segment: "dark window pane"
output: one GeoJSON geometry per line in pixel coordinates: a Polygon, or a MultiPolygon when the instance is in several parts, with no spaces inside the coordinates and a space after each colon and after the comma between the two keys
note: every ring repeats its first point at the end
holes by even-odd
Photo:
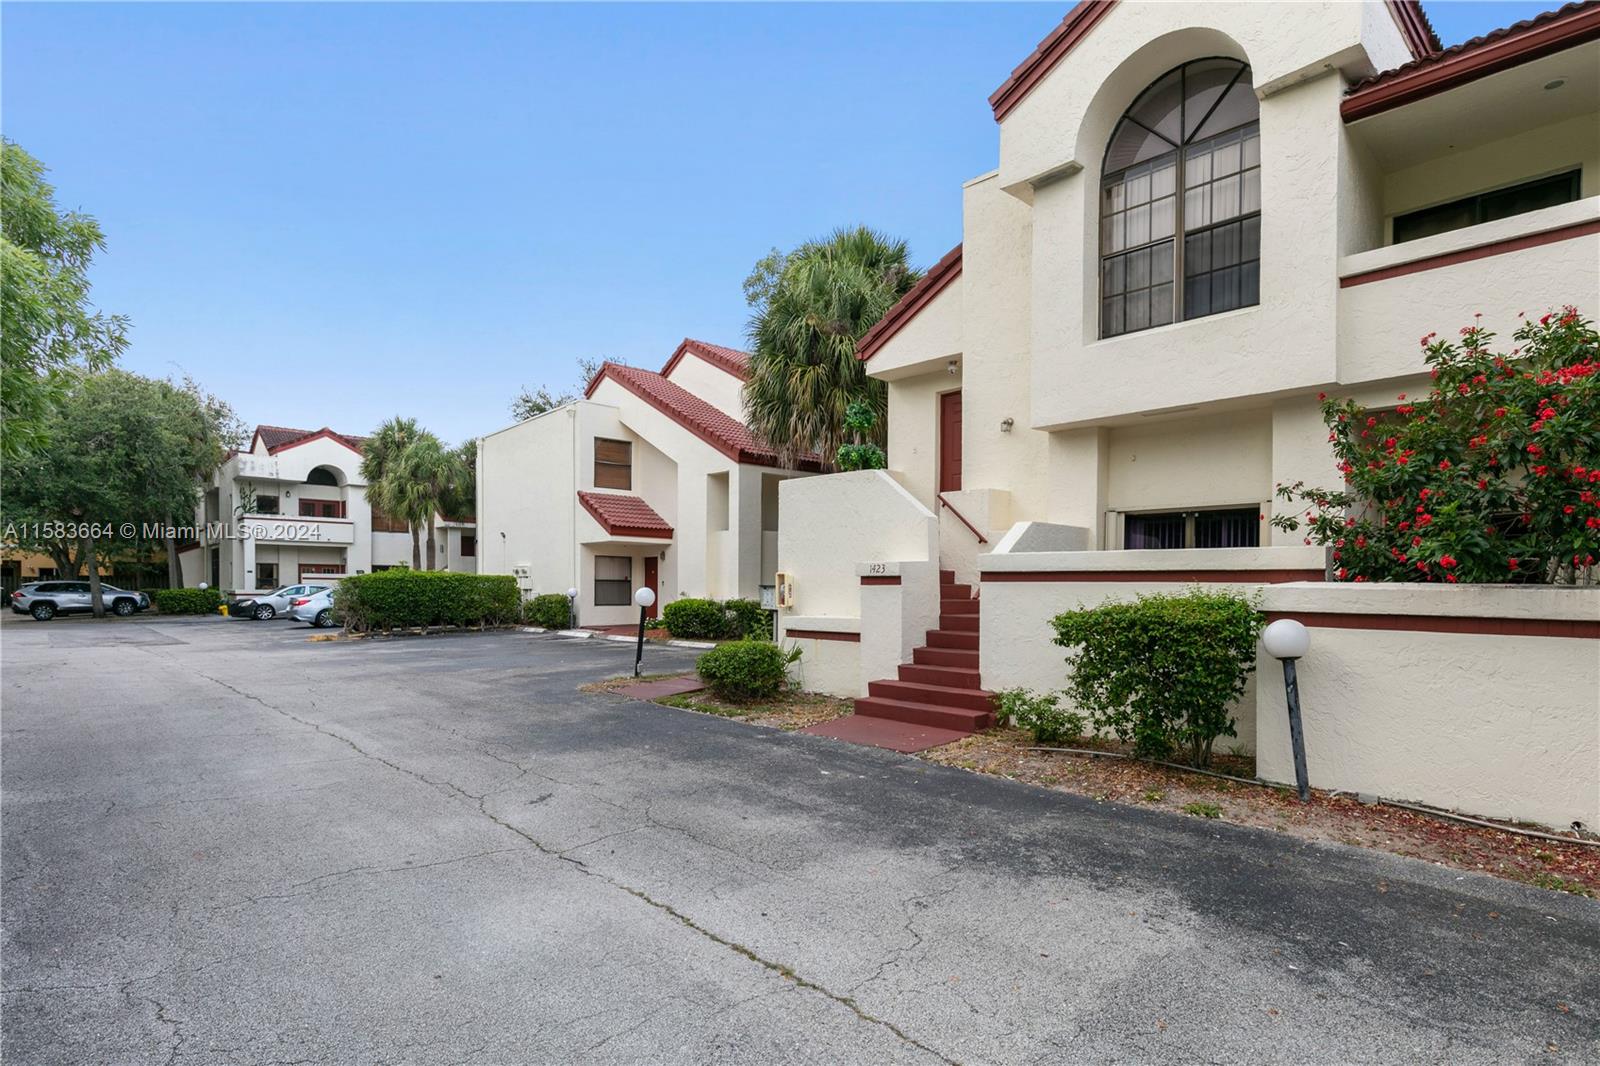
{"type": "Polygon", "coordinates": [[[1184,547],[1185,531],[1185,520],[1181,513],[1146,515],[1129,515],[1125,517],[1124,544],[1126,549],[1178,549],[1184,547]]]}
{"type": "Polygon", "coordinates": [[[1255,121],[1259,114],[1259,104],[1250,83],[1248,69],[1227,93],[1195,135],[1197,139],[1228,131],[1255,121]]]}
{"type": "Polygon", "coordinates": [[[1116,295],[1124,292],[1124,257],[1116,256],[1103,260],[1103,274],[1102,293],[1106,296],[1116,295]]]}
{"type": "Polygon", "coordinates": [[[1173,289],[1170,283],[1156,286],[1150,290],[1150,325],[1155,326],[1169,324],[1173,319],[1173,289]]]}
{"type": "Polygon", "coordinates": [[[1102,300],[1102,336],[1114,336],[1124,332],[1122,312],[1123,297],[1117,296],[1102,300]]]}
{"type": "Polygon", "coordinates": [[[1483,206],[1481,214],[1482,221],[1491,221],[1572,201],[1578,198],[1578,171],[1568,174],[1525,184],[1514,188],[1484,194],[1482,198],[1483,206]]]}
{"type": "Polygon", "coordinates": [[[1470,226],[1476,224],[1476,203],[1472,199],[1437,206],[1397,217],[1394,221],[1394,242],[1400,243],[1470,226]]]}
{"type": "Polygon", "coordinates": [[[1183,99],[1182,69],[1172,71],[1156,82],[1138,98],[1127,114],[1175,144],[1181,140],[1180,113],[1183,99]]]}
{"type": "Polygon", "coordinates": [[[1126,331],[1130,332],[1146,328],[1150,325],[1148,290],[1140,290],[1129,294],[1126,298],[1125,310],[1126,322],[1126,331]]]}
{"type": "Polygon", "coordinates": [[[1195,516],[1195,546],[1200,548],[1257,547],[1259,543],[1260,520],[1258,511],[1252,508],[1220,511],[1200,512],[1195,516]]]}
{"type": "Polygon", "coordinates": [[[1580,171],[1574,170],[1566,173],[1484,193],[1397,216],[1394,220],[1394,242],[1399,243],[1576,200],[1580,195],[1580,171]]]}
{"type": "Polygon", "coordinates": [[[1247,259],[1259,259],[1260,235],[1260,216],[1256,215],[1244,220],[1242,224],[1242,258],[1247,259]]]}
{"type": "Polygon", "coordinates": [[[1153,246],[1148,251],[1151,264],[1150,276],[1153,284],[1161,284],[1171,282],[1173,275],[1173,242],[1169,240],[1153,246]]]}
{"type": "Polygon", "coordinates": [[[1148,287],[1150,283],[1150,249],[1146,249],[1129,253],[1125,258],[1127,262],[1126,285],[1129,290],[1148,287]]]}
{"type": "Polygon", "coordinates": [[[1217,312],[1234,309],[1240,306],[1239,293],[1240,271],[1237,266],[1215,271],[1212,276],[1212,295],[1211,308],[1213,312],[1217,312]]]}
{"type": "Polygon", "coordinates": [[[1239,306],[1256,306],[1259,302],[1259,261],[1249,261],[1241,267],[1240,298],[1239,306]]]}
{"type": "Polygon", "coordinates": [[[1212,267],[1217,268],[1236,265],[1241,261],[1240,248],[1242,228],[1239,222],[1217,228],[1212,233],[1212,267]]]}
{"type": "Polygon", "coordinates": [[[1185,71],[1186,86],[1184,133],[1186,138],[1192,138],[1199,126],[1243,67],[1236,61],[1224,59],[1207,59],[1188,64],[1185,71]]]}
{"type": "Polygon", "coordinates": [[[1151,159],[1173,150],[1174,144],[1133,122],[1124,119],[1120,123],[1108,149],[1104,164],[1104,172],[1111,173],[1151,159]]]}
{"type": "Polygon", "coordinates": [[[1208,272],[1211,268],[1212,231],[1189,235],[1185,238],[1184,253],[1184,271],[1187,278],[1208,272]]]}
{"type": "Polygon", "coordinates": [[[1211,313],[1209,274],[1198,277],[1191,277],[1186,280],[1184,292],[1184,319],[1198,318],[1211,313]]]}

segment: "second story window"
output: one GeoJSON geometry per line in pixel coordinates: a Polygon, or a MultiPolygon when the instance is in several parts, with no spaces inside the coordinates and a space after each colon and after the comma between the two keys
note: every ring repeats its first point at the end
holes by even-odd
{"type": "Polygon", "coordinates": [[[594,442],[594,487],[600,489],[610,489],[631,490],[631,442],[597,437],[594,442]]]}
{"type": "Polygon", "coordinates": [[[341,519],[345,517],[345,503],[340,500],[326,500],[301,498],[299,502],[299,516],[306,517],[341,519]]]}
{"type": "Polygon", "coordinates": [[[1482,193],[1396,216],[1393,221],[1393,240],[1395,244],[1578,200],[1581,196],[1581,168],[1571,171],[1482,193]]]}
{"type": "Polygon", "coordinates": [[[1259,302],[1260,168],[1258,109],[1249,66],[1233,59],[1213,58],[1189,62],[1164,75],[1142,93],[1117,124],[1104,159],[1100,198],[1100,336],[1108,337],[1252,305],[1259,302]]]}

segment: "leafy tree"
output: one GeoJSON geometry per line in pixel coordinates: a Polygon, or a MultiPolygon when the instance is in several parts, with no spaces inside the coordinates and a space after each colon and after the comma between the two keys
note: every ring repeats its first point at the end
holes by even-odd
{"type": "Polygon", "coordinates": [[[47,440],[9,466],[5,504],[8,527],[21,531],[41,523],[47,531],[22,545],[49,553],[62,574],[73,575],[87,569],[97,615],[104,615],[98,571],[107,534],[114,552],[149,546],[137,536],[146,524],[170,525],[176,515],[192,515],[198,502],[201,475],[214,469],[223,457],[226,406],[191,388],[114,369],[77,378],[59,400],[58,425],[47,440]],[[136,536],[129,536],[122,528],[130,523],[136,536]]]}
{"type": "Polygon", "coordinates": [[[853,440],[840,446],[834,463],[838,470],[847,471],[870,469],[882,469],[886,467],[886,456],[882,448],[870,441],[878,421],[877,416],[870,405],[859,400],[851,403],[846,410],[845,428],[853,440]]]}
{"type": "MultiPolygon", "coordinates": [[[[605,361],[599,358],[580,357],[577,361],[578,380],[573,388],[555,392],[542,385],[534,389],[524,386],[510,405],[510,413],[517,422],[524,421],[572,402],[586,390],[589,383],[605,361]]],[[[626,365],[626,359],[614,359],[610,361],[626,365]]]]}
{"type": "Polygon", "coordinates": [[[100,226],[91,216],[58,209],[53,187],[44,180],[45,167],[12,141],[0,141],[0,457],[9,462],[43,444],[54,412],[76,375],[108,367],[126,344],[126,320],[120,316],[108,316],[90,309],[87,271],[94,254],[105,246],[100,226]]]}
{"type": "Polygon", "coordinates": [[[1458,341],[1445,341],[1430,333],[1420,340],[1434,380],[1426,396],[1398,396],[1398,406],[1383,410],[1323,396],[1323,413],[1346,486],[1338,491],[1307,487],[1302,483],[1278,487],[1277,496],[1293,505],[1291,513],[1272,516],[1275,527],[1293,531],[1307,524],[1307,541],[1331,547],[1338,580],[1408,582],[1576,583],[1592,576],[1600,550],[1600,335],[1570,306],[1519,325],[1510,354],[1492,351],[1493,334],[1475,324],[1461,329],[1458,341]]]}
{"type": "MultiPolygon", "coordinates": [[[[847,437],[846,414],[852,403],[866,403],[881,424],[886,405],[884,385],[868,377],[856,354],[856,343],[920,277],[907,263],[907,245],[864,227],[836,230],[828,239],[806,243],[786,256],[763,258],[745,284],[747,297],[756,309],[748,328],[752,346],[751,377],[745,391],[745,409],[749,426],[789,463],[810,452],[830,463],[847,437]]],[[[867,443],[882,444],[881,430],[874,429],[867,443]]]]}

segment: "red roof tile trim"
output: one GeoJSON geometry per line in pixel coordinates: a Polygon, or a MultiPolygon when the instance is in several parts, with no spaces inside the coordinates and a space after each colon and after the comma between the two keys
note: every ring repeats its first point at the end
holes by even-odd
{"type": "Polygon", "coordinates": [[[607,533],[615,536],[671,539],[674,534],[673,528],[639,496],[592,492],[580,490],[576,493],[579,501],[607,533]]]}
{"type": "MultiPolygon", "coordinates": [[[[783,466],[774,450],[760,443],[746,425],[658,373],[608,362],[603,364],[585,391],[585,397],[591,397],[603,379],[612,380],[696,435],[718,451],[736,462],[779,468],[783,466]]],[[[820,464],[815,454],[801,457],[795,468],[810,471],[820,470],[820,464]]]]}
{"type": "Polygon", "coordinates": [[[858,359],[864,361],[869,359],[942,292],[962,274],[962,245],[958,244],[935,264],[883,317],[860,338],[857,345],[858,359]]]}
{"type": "Polygon", "coordinates": [[[285,449],[325,438],[345,446],[358,453],[363,451],[362,444],[366,438],[338,433],[327,427],[316,430],[305,430],[265,425],[257,425],[249,450],[254,451],[257,440],[264,443],[270,454],[276,454],[285,449]]]}
{"type": "Polygon", "coordinates": [[[1386,5],[1414,58],[1421,59],[1439,52],[1442,46],[1419,0],[1385,0],[1386,5]]]}
{"type": "Polygon", "coordinates": [[[1008,79],[989,97],[995,120],[1001,121],[1054,69],[1113,7],[1116,0],[1081,0],[1060,23],[1012,73],[1008,79]]]}
{"type": "Polygon", "coordinates": [[[1482,77],[1600,38],[1600,0],[1586,0],[1525,20],[1366,79],[1351,88],[1341,106],[1341,117],[1349,123],[1459,86],[1482,77]]]}
{"type": "Polygon", "coordinates": [[[686,338],[679,346],[659,372],[664,376],[668,376],[686,354],[692,354],[712,365],[744,381],[748,381],[750,376],[749,364],[750,356],[748,352],[686,338]]]}

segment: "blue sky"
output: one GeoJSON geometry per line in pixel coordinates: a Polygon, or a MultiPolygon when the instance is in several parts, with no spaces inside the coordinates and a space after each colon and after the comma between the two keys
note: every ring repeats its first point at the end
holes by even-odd
{"type": "MultiPolygon", "coordinates": [[[[925,267],[960,239],[960,182],[994,166],[998,136],[985,98],[1066,12],[1061,4],[818,5],[7,4],[0,15],[0,126],[50,167],[62,203],[98,216],[110,245],[93,270],[96,303],[133,320],[127,368],[156,375],[189,372],[250,421],[364,433],[390,414],[412,414],[453,442],[500,427],[519,384],[570,385],[578,357],[617,357],[658,366],[684,335],[741,347],[747,314],[739,284],[760,254],[860,221],[909,240],[916,263],[925,267]]],[[[1446,45],[1529,16],[1551,4],[1433,2],[1425,6],[1446,45]]]]}

